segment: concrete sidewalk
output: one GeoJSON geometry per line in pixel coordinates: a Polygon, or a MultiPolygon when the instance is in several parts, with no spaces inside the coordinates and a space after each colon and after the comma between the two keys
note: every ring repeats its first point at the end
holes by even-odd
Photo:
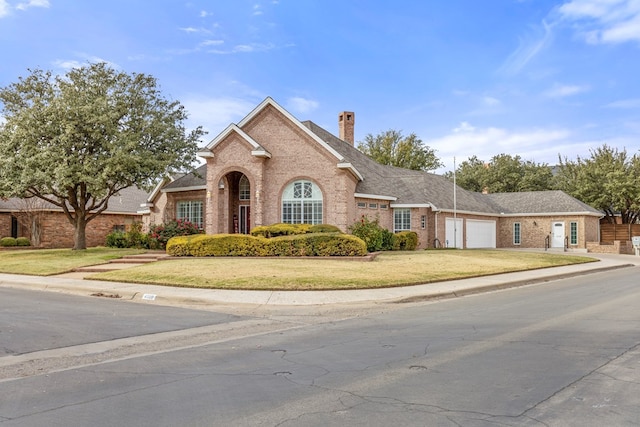
{"type": "Polygon", "coordinates": [[[587,254],[600,260],[599,262],[505,274],[411,286],[379,289],[328,291],[257,291],[197,289],[76,279],[68,277],[48,277],[0,274],[0,286],[5,287],[58,292],[88,296],[94,294],[105,297],[119,297],[124,300],[165,305],[240,304],[265,305],[302,305],[347,304],[370,302],[407,302],[441,298],[447,298],[550,281],[558,279],[640,265],[640,257],[620,255],[587,254]]]}

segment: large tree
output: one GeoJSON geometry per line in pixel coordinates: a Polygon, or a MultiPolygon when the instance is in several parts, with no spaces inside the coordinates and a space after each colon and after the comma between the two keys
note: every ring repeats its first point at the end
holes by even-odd
{"type": "MultiPolygon", "coordinates": [[[[490,161],[485,162],[474,156],[463,162],[456,168],[456,183],[467,190],[479,192],[486,191],[491,193],[504,192],[515,192],[548,190],[554,188],[554,181],[551,169],[547,164],[540,164],[530,161],[523,160],[519,155],[513,156],[506,154],[500,154],[492,157],[490,161]]],[[[447,172],[446,176],[453,180],[453,172],[447,172]]]]}
{"type": "Polygon", "coordinates": [[[625,149],[619,150],[606,144],[590,151],[590,157],[586,158],[577,157],[576,161],[560,158],[559,169],[556,178],[558,187],[580,200],[604,212],[609,222],[615,222],[615,216],[619,214],[623,223],[635,223],[640,217],[640,157],[636,154],[629,156],[625,149]]]}
{"type": "Polygon", "coordinates": [[[138,73],[129,74],[117,71],[102,62],[74,69],[62,76],[38,69],[30,71],[29,75],[0,90],[3,119],[0,128],[0,197],[35,197],[49,202],[62,209],[74,228],[74,249],[86,249],[85,229],[87,224],[108,208],[109,198],[128,186],[147,187],[166,173],[190,168],[194,161],[199,138],[204,134],[200,128],[187,132],[183,121],[188,117],[180,102],[164,99],[154,77],[138,73]]]}
{"type": "Polygon", "coordinates": [[[368,134],[363,142],[359,142],[357,148],[377,162],[382,164],[395,166],[407,169],[429,171],[435,170],[443,165],[433,149],[427,146],[413,133],[408,136],[403,136],[401,132],[396,130],[388,130],[375,136],[368,134]]]}

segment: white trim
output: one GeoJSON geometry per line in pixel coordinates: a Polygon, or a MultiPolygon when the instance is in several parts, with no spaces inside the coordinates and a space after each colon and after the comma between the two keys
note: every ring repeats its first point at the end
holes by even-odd
{"type": "Polygon", "coordinates": [[[198,157],[207,158],[215,158],[214,153],[213,153],[207,149],[203,149],[205,150],[200,150],[196,153],[198,157]]]}
{"type": "Polygon", "coordinates": [[[359,193],[354,193],[354,197],[357,198],[362,198],[377,199],[382,200],[393,201],[397,200],[397,197],[371,194],[359,193]]]}
{"type": "MultiPolygon", "coordinates": [[[[329,152],[337,159],[340,161],[344,160],[343,156],[323,140],[320,138],[291,114],[270,97],[267,97],[243,119],[238,123],[238,127],[242,127],[250,121],[268,105],[270,105],[282,114],[299,128],[304,133],[311,138],[329,152]]],[[[352,164],[347,167],[340,166],[347,163],[340,162],[338,165],[339,168],[349,168],[353,174],[361,180],[363,180],[362,176],[352,164]]]]}
{"type": "Polygon", "coordinates": [[[140,207],[145,208],[149,208],[154,207],[154,203],[150,202],[144,202],[146,203],[142,203],[141,202],[140,207]]]}
{"type": "Polygon", "coordinates": [[[600,218],[602,217],[602,213],[584,212],[553,212],[551,213],[518,213],[508,214],[500,213],[499,215],[502,217],[529,217],[540,216],[544,217],[548,216],[555,217],[578,216],[596,216],[600,218]]]}
{"type": "Polygon", "coordinates": [[[149,196],[147,197],[146,202],[151,203],[162,189],[163,187],[169,183],[174,181],[174,178],[171,176],[167,176],[160,180],[160,181],[156,186],[149,196]]]}
{"type": "Polygon", "coordinates": [[[363,177],[355,167],[349,162],[342,162],[337,164],[338,169],[344,169],[348,170],[357,178],[361,181],[365,180],[364,179],[363,177]]]}
{"type": "Polygon", "coordinates": [[[424,204],[406,204],[398,203],[400,204],[391,203],[390,206],[392,208],[434,208],[432,204],[428,203],[424,204]]]}
{"type": "Polygon", "coordinates": [[[270,158],[272,157],[270,153],[263,148],[259,148],[261,149],[253,150],[251,151],[251,155],[261,158],[270,158]]]}
{"type": "Polygon", "coordinates": [[[175,188],[171,188],[167,189],[165,188],[161,190],[163,193],[176,192],[189,191],[204,190],[208,189],[206,185],[198,185],[200,186],[183,187],[175,188]]]}

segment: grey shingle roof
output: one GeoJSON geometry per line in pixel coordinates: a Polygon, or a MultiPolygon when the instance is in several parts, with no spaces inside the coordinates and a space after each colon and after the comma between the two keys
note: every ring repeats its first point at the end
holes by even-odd
{"type": "Polygon", "coordinates": [[[506,214],[565,213],[569,212],[576,213],[587,213],[597,215],[603,214],[600,211],[561,191],[536,191],[534,192],[502,193],[487,194],[481,196],[491,201],[499,212],[506,214]]]}
{"type": "Polygon", "coordinates": [[[182,188],[197,187],[206,185],[206,175],[207,170],[206,164],[199,167],[194,171],[190,173],[185,174],[177,178],[163,188],[167,189],[175,189],[182,188]]]}
{"type": "MultiPolygon", "coordinates": [[[[133,186],[124,189],[110,198],[106,213],[117,213],[136,214],[140,208],[140,204],[146,202],[148,192],[133,186]]],[[[0,199],[0,211],[10,212],[17,211],[26,208],[21,198],[11,198],[6,200],[0,199]]],[[[60,208],[43,200],[39,200],[37,206],[42,209],[60,211],[60,208]]]]}
{"type": "MultiPolygon", "coordinates": [[[[353,145],[338,138],[311,121],[306,121],[301,123],[345,157],[345,161],[352,163],[365,179],[357,184],[356,191],[360,193],[397,197],[395,204],[419,205],[429,203],[437,209],[454,210],[454,184],[445,177],[431,173],[410,170],[379,164],[358,150],[353,145]]],[[[597,210],[561,191],[546,191],[511,193],[483,194],[456,187],[456,209],[462,211],[497,214],[570,213],[584,213],[596,215],[602,214],[597,210]]]]}

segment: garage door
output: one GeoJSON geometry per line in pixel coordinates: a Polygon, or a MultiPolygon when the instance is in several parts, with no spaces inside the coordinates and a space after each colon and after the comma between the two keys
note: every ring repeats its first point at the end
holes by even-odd
{"type": "Polygon", "coordinates": [[[451,218],[446,218],[446,235],[445,242],[442,243],[446,247],[463,249],[463,220],[460,218],[455,219],[451,218]]]}
{"type": "Polygon", "coordinates": [[[466,219],[466,228],[467,248],[496,248],[496,221],[480,220],[476,220],[466,219]]]}

